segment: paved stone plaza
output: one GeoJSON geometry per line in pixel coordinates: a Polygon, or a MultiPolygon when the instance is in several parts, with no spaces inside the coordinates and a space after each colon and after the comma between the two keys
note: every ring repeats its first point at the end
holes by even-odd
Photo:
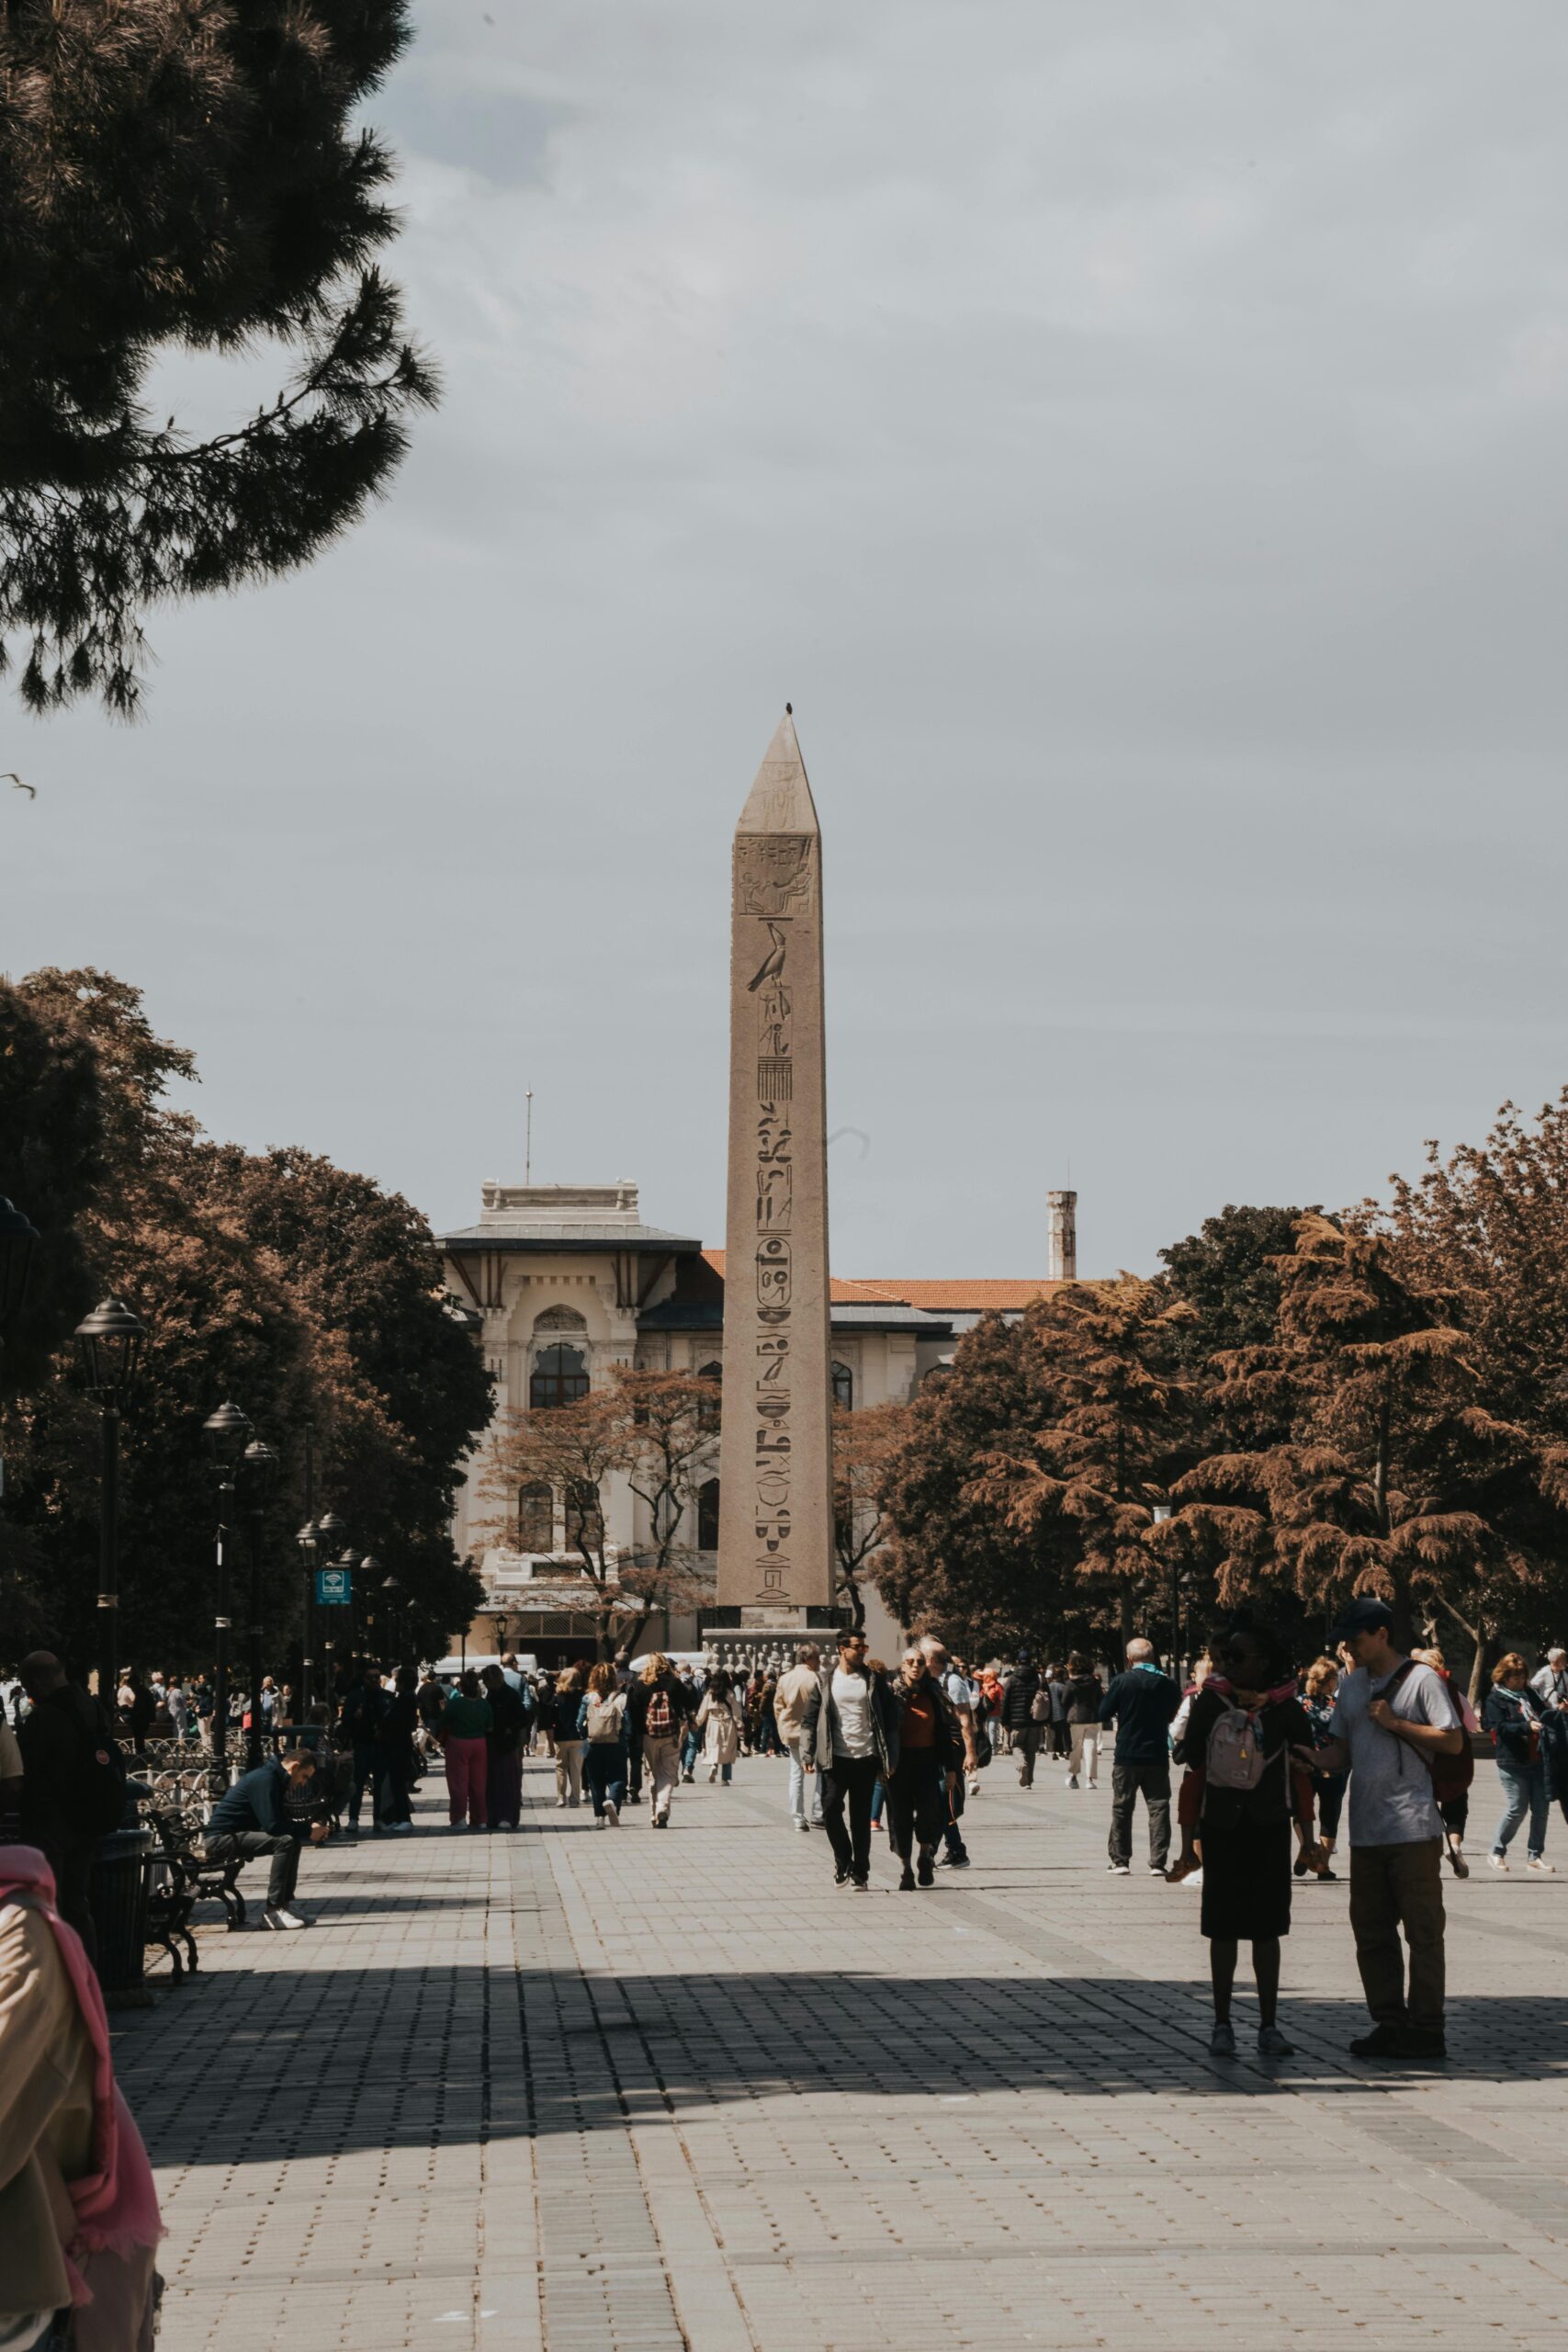
{"type": "MultiPolygon", "coordinates": [[[[1196,1894],[1104,1871],[1107,1791],[1069,1795],[1054,1771],[1025,1795],[998,1759],[967,1823],[975,1867],[922,1895],[897,1895],[884,1845],[869,1899],[833,1889],[825,1840],[788,1830],[782,1766],[742,1759],[735,1789],[682,1788],[669,1837],[634,1810],[618,1834],[555,1809],[547,1766],[530,1765],[521,1834],[447,1837],[434,1783],[423,1790],[415,1834],[307,1856],[300,1894],[320,1923],[309,1936],[205,1935],[201,1975],[118,2032],[120,2071],[158,2165],[169,2226],[164,2345],[186,2347],[549,2347],[549,2352],[818,2352],[818,2347],[1210,2346],[1568,2345],[1567,1880],[1495,1879],[1483,1863],[1496,1783],[1483,1765],[1474,1798],[1478,1875],[1449,1892],[1451,2059],[1440,2076],[1362,2068],[1345,2051],[1361,2024],[1342,1883],[1299,1891],[1280,2017],[1300,2054],[1274,2068],[1212,2061],[1196,1894]]],[[[1236,2014],[1244,2054],[1255,2023],[1249,2000],[1236,2014]]]]}

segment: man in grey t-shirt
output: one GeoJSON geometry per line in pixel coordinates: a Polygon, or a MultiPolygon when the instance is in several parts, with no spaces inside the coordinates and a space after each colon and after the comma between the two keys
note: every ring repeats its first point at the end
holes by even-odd
{"type": "Polygon", "coordinates": [[[1359,1970],[1374,2028],[1351,2044],[1353,2054],[1428,2059],[1445,2054],[1444,1913],[1440,1875],[1443,1827],[1432,1784],[1431,1765],[1438,1754],[1460,1752],[1465,1736],[1442,1679],[1429,1668],[1415,1664],[1392,1642],[1393,1611],[1373,1597],[1350,1601],[1334,1629],[1357,1657],[1357,1668],[1340,1684],[1325,1747],[1295,1750],[1298,1760],[1318,1773],[1349,1770],[1350,1917],[1359,1970]],[[1403,1928],[1409,1960],[1408,1991],[1399,1930],[1403,1928]]]}

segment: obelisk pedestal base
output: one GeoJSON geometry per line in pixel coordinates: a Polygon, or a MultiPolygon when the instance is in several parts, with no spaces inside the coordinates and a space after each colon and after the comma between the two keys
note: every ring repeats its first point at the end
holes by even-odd
{"type": "Polygon", "coordinates": [[[713,1607],[703,1613],[701,1641],[711,1663],[736,1676],[759,1670],[783,1670],[795,1664],[795,1649],[808,1639],[816,1639],[824,1649],[832,1644],[845,1614],[836,1607],[713,1607]]]}

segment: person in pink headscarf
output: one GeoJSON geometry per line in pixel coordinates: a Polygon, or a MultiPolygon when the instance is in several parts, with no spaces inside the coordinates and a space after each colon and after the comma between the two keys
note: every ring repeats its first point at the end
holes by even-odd
{"type": "Polygon", "coordinates": [[[162,2225],[151,2166],[134,2121],[114,2081],[107,2024],[97,1980],[79,1938],[56,1910],[53,1875],[42,1854],[29,1846],[0,1844],[0,2343],[10,2352],[27,2352],[48,2335],[57,2312],[71,2310],[76,2352],[149,2352],[160,2288],[153,2262],[162,2225]]]}

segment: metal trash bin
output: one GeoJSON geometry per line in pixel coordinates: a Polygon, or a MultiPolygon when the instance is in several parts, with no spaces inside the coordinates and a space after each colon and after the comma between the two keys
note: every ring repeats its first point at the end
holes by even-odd
{"type": "Polygon", "coordinates": [[[104,1836],[91,1873],[90,1902],[99,1949],[98,1975],[105,1993],[136,1991],[143,1986],[150,1871],[148,1858],[154,1842],[151,1831],[135,1826],[104,1836]]]}

